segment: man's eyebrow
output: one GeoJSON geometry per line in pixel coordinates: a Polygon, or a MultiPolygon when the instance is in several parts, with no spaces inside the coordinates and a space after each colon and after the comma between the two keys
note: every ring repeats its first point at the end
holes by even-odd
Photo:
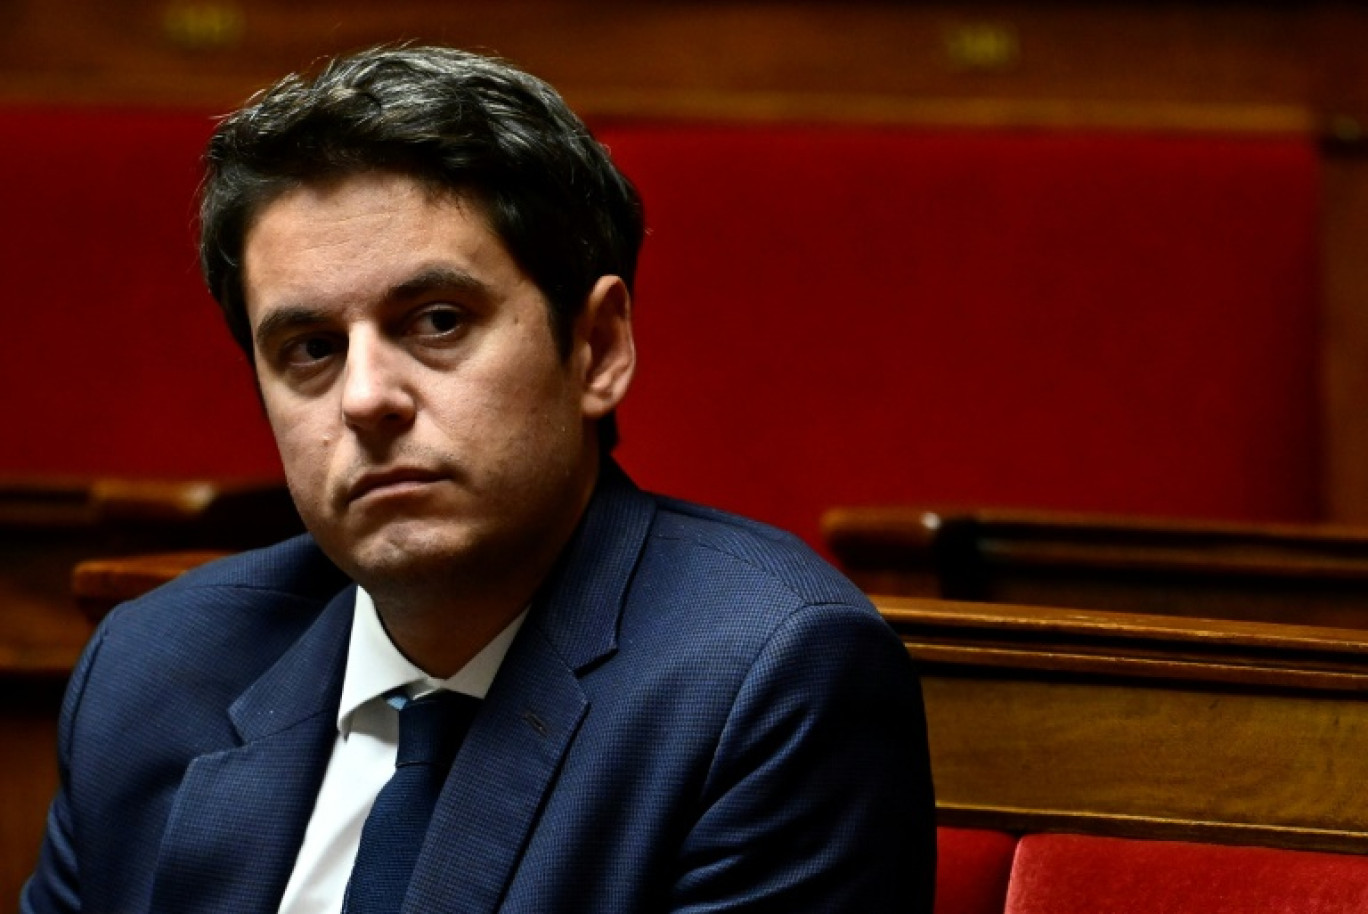
{"type": "Polygon", "coordinates": [[[453,291],[473,298],[479,301],[487,300],[491,295],[491,290],[487,284],[472,274],[464,270],[443,266],[436,266],[421,270],[409,278],[391,287],[388,291],[387,299],[401,302],[420,297],[435,291],[453,291]]]}
{"type": "Polygon", "coordinates": [[[322,324],[327,318],[322,310],[305,306],[286,306],[274,310],[264,316],[254,334],[255,345],[260,349],[276,335],[286,330],[322,324]]]}
{"type": "MultiPolygon", "coordinates": [[[[455,268],[439,266],[421,270],[410,277],[390,287],[386,293],[386,300],[401,303],[421,297],[435,291],[450,291],[469,297],[477,303],[487,301],[493,293],[486,283],[467,271],[455,268]]],[[[261,348],[274,336],[284,331],[323,324],[329,317],[324,310],[304,305],[280,307],[265,315],[254,333],[255,344],[261,348]]]]}

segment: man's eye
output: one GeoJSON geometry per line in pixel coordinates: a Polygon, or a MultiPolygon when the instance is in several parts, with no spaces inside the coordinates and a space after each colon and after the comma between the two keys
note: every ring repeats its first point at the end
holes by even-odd
{"type": "Polygon", "coordinates": [[[285,360],[291,364],[307,364],[323,360],[331,356],[337,352],[339,347],[336,341],[327,337],[318,336],[304,338],[289,345],[285,351],[285,360]]]}
{"type": "Polygon", "coordinates": [[[436,307],[423,312],[418,315],[414,323],[414,332],[425,335],[446,335],[458,330],[464,325],[465,319],[463,312],[456,308],[450,307],[436,307]]]}

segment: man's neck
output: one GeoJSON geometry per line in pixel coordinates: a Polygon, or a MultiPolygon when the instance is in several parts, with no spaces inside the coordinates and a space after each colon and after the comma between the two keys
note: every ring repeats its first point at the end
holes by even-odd
{"type": "Polygon", "coordinates": [[[440,610],[429,599],[415,603],[402,598],[372,594],[381,623],[393,644],[413,663],[431,677],[444,679],[454,675],[511,623],[531,603],[531,593],[519,603],[513,598],[478,604],[448,593],[440,610]]]}

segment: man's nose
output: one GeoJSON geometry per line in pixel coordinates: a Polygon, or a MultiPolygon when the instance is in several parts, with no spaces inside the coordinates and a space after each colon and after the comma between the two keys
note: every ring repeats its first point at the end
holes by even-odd
{"type": "Polygon", "coordinates": [[[347,425],[362,431],[387,429],[392,431],[404,429],[414,420],[415,404],[404,369],[403,351],[370,328],[357,328],[349,336],[344,373],[341,408],[347,425]]]}

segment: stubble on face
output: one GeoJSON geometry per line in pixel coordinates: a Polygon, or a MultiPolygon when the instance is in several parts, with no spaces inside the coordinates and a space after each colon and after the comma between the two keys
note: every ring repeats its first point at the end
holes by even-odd
{"type": "Polygon", "coordinates": [[[598,465],[591,427],[582,416],[577,374],[555,346],[545,298],[507,252],[473,204],[438,195],[408,178],[381,173],[291,190],[265,207],[249,229],[244,257],[249,313],[258,336],[258,377],[293,495],[310,530],[332,559],[380,599],[484,589],[513,593],[553,562],[585,507],[598,465]]]}

